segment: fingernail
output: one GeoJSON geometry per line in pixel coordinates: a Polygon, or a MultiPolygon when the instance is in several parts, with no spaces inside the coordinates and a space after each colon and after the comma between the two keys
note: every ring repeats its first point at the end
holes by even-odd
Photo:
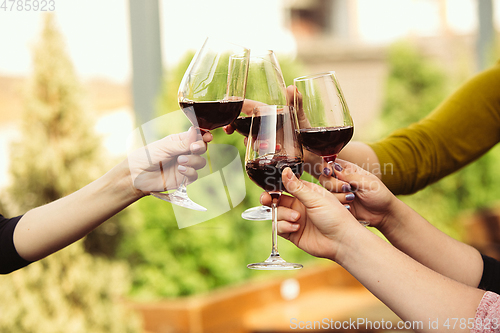
{"type": "Polygon", "coordinates": [[[299,213],[297,212],[293,212],[291,215],[293,220],[297,220],[299,217],[299,213]]]}
{"type": "Polygon", "coordinates": [[[350,205],[347,204],[343,206],[345,207],[345,208],[349,210],[350,210],[350,205]]]}
{"type": "Polygon", "coordinates": [[[341,189],[343,193],[344,192],[351,192],[351,186],[348,184],[343,184],[341,189]]]}
{"type": "Polygon", "coordinates": [[[184,172],[188,170],[187,169],[185,166],[180,165],[179,164],[178,169],[180,172],[184,172]]]}
{"type": "Polygon", "coordinates": [[[192,144],[191,145],[191,150],[193,151],[197,151],[201,149],[201,146],[199,144],[195,143],[194,143],[192,144]]]}
{"type": "Polygon", "coordinates": [[[293,173],[291,169],[289,168],[288,168],[284,171],[286,171],[286,175],[287,179],[292,180],[293,176],[293,173]]]}
{"type": "Polygon", "coordinates": [[[188,157],[183,155],[182,155],[178,157],[177,160],[178,163],[187,163],[188,161],[188,157]]]}
{"type": "Polygon", "coordinates": [[[331,172],[332,171],[328,168],[326,166],[323,170],[324,175],[329,176],[330,176],[331,172]]]}
{"type": "Polygon", "coordinates": [[[350,193],[346,195],[345,198],[347,201],[351,201],[355,199],[355,195],[354,193],[350,193]]]}
{"type": "Polygon", "coordinates": [[[338,170],[336,171],[340,172],[344,169],[340,166],[341,165],[335,162],[334,165],[335,170],[338,170]]]}
{"type": "Polygon", "coordinates": [[[293,230],[298,230],[300,226],[299,224],[293,224],[292,227],[293,230]]]}

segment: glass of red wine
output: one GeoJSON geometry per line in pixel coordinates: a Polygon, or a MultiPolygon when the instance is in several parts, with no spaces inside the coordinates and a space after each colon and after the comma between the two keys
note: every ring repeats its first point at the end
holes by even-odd
{"type": "MultiPolygon", "coordinates": [[[[294,85],[297,87],[294,95],[294,104],[298,112],[303,112],[305,118],[300,124],[300,136],[304,148],[313,153],[322,157],[323,161],[329,164],[333,163],[342,149],[352,138],[354,131],[354,125],[346,102],[339,83],[335,75],[334,71],[298,77],[294,79],[294,85]]],[[[364,225],[368,225],[368,221],[359,221],[364,225]]]]}
{"type": "MultiPolygon", "coordinates": [[[[267,50],[255,53],[253,50],[250,60],[247,85],[246,90],[245,112],[248,112],[248,104],[253,108],[260,105],[287,105],[286,92],[286,85],[275,53],[271,50],[267,50]]],[[[256,221],[272,220],[271,208],[266,206],[258,206],[247,209],[241,215],[243,219],[256,221]]],[[[243,113],[230,125],[239,133],[247,137],[249,134],[252,115],[243,113]]]]}
{"type": "MultiPolygon", "coordinates": [[[[193,126],[203,134],[214,129],[228,125],[236,119],[241,111],[245,95],[250,53],[249,49],[217,39],[207,38],[200,50],[196,53],[184,75],[178,91],[178,100],[181,108],[193,126]]],[[[201,211],[207,211],[204,207],[192,201],[187,194],[186,183],[187,177],[183,178],[182,184],[172,193],[160,192],[152,192],[153,196],[180,206],[201,211]]]]}
{"type": "Polygon", "coordinates": [[[250,179],[272,196],[272,248],[270,256],[263,262],[255,263],[247,265],[248,268],[262,270],[289,270],[303,268],[301,264],[287,262],[279,256],[277,241],[277,205],[284,187],[282,183],[282,173],[286,167],[290,167],[296,176],[301,177],[303,170],[303,155],[302,146],[299,139],[298,125],[296,116],[293,107],[284,105],[267,105],[256,107],[253,112],[251,127],[248,137],[245,159],[246,172],[250,179]]]}

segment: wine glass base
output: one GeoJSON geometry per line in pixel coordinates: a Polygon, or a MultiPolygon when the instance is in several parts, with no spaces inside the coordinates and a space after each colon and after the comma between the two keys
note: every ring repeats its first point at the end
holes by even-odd
{"type": "Polygon", "coordinates": [[[182,207],[194,210],[201,211],[207,211],[207,209],[191,200],[185,193],[179,193],[179,191],[171,193],[161,192],[151,192],[151,195],[157,198],[171,203],[182,207]]]}
{"type": "Polygon", "coordinates": [[[248,220],[257,221],[272,220],[272,210],[270,207],[264,206],[258,206],[260,207],[255,207],[245,210],[241,215],[242,218],[248,220]]]}
{"type": "Polygon", "coordinates": [[[248,264],[247,267],[251,269],[260,270],[292,270],[299,269],[303,268],[303,265],[296,263],[291,263],[287,262],[278,255],[276,256],[271,255],[268,259],[263,262],[259,263],[248,264]]]}

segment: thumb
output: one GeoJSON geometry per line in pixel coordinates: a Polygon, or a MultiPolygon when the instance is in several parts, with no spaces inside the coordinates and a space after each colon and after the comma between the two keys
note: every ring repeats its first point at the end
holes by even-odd
{"type": "Polygon", "coordinates": [[[320,202],[328,195],[332,194],[318,186],[317,189],[314,184],[299,180],[288,166],[282,173],[282,180],[287,192],[291,194],[296,198],[307,208],[312,208],[317,206],[321,204],[320,202]],[[325,193],[320,193],[323,189],[325,193]]]}

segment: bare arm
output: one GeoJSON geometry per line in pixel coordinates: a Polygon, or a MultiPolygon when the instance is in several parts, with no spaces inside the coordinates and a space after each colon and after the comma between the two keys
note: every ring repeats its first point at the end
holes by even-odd
{"type": "MultiPolygon", "coordinates": [[[[296,179],[292,172],[287,171],[283,172],[283,181],[287,189],[295,198],[286,196],[282,197],[279,212],[280,225],[279,230],[280,234],[310,254],[334,260],[345,268],[368,289],[404,320],[423,322],[425,324],[416,330],[423,332],[448,331],[443,325],[448,318],[463,318],[467,323],[469,318],[473,319],[484,292],[449,278],[421,264],[372,233],[357,222],[350,213],[334,195],[317,185],[296,179]],[[437,320],[441,326],[436,330],[428,325],[430,319],[437,320]],[[300,216],[297,220],[292,218],[293,211],[298,212],[300,216]]],[[[469,331],[470,327],[457,327],[454,331],[469,331]]],[[[429,251],[428,255],[440,256],[440,253],[429,251]]],[[[269,201],[269,197],[264,197],[264,202],[269,201]]]]}
{"type": "Polygon", "coordinates": [[[127,162],[124,161],[103,176],[79,190],[65,197],[45,205],[33,209],[27,212],[18,223],[14,232],[14,244],[20,256],[29,261],[36,261],[74,242],[83,237],[102,223],[115,214],[143,196],[145,195],[133,187],[127,162]]]}
{"type": "Polygon", "coordinates": [[[346,183],[350,184],[356,195],[348,203],[345,199],[347,194],[341,193],[335,194],[339,200],[349,204],[353,215],[358,219],[370,221],[370,225],[380,230],[394,246],[422,264],[441,274],[470,286],[477,287],[481,279],[483,270],[483,262],[480,254],[475,248],[456,240],[442,232],[427,221],[421,216],[394,196],[377,177],[354,165],[342,160],[337,160],[337,166],[341,171],[333,168],[336,178],[330,176],[322,175],[319,180],[326,189],[336,192],[346,183]]]}
{"type": "Polygon", "coordinates": [[[55,201],[28,211],[20,220],[15,228],[13,238],[15,247],[19,255],[26,260],[35,261],[61,249],[83,237],[113,215],[152,191],[159,191],[176,186],[185,175],[189,181],[193,181],[198,177],[195,170],[205,166],[205,160],[198,154],[203,154],[206,148],[204,143],[213,139],[210,133],[204,134],[204,141],[192,131],[171,135],[153,143],[142,149],[134,152],[125,160],[98,179],[77,191],[67,196],[55,201]],[[191,152],[195,155],[185,156],[191,152]],[[163,162],[161,168],[159,162],[163,162]]]}

